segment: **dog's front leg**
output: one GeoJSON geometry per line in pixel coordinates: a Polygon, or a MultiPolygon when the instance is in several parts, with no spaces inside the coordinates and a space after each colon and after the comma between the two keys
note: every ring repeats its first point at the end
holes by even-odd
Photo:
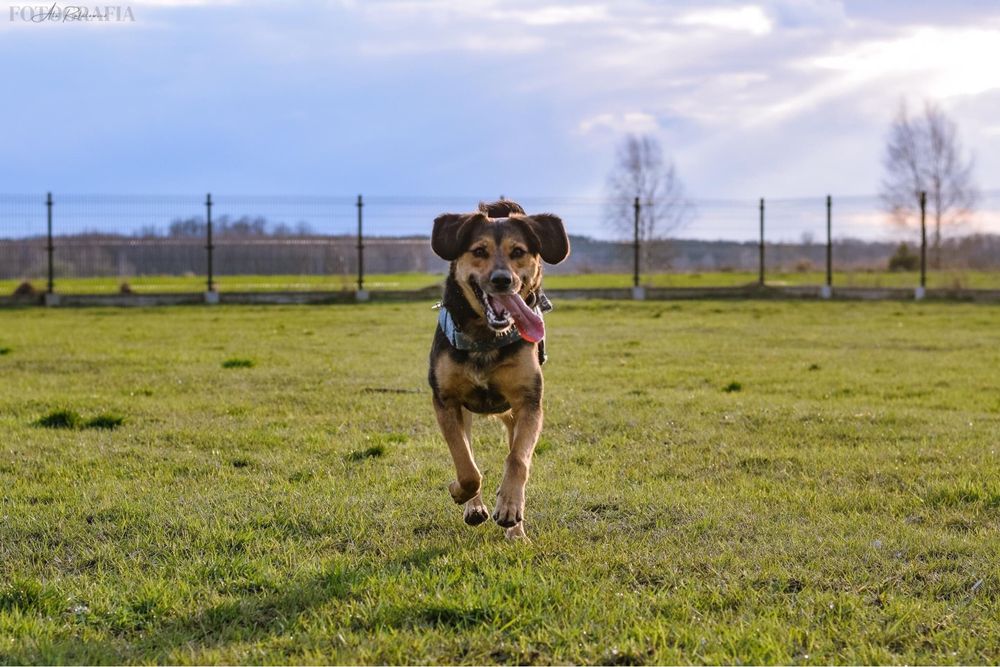
{"type": "MultiPolygon", "coordinates": [[[[471,526],[476,526],[481,524],[489,518],[489,510],[482,501],[481,490],[473,497],[465,503],[464,512],[463,516],[465,523],[471,526]]],[[[467,441],[470,445],[470,457],[471,451],[472,436],[471,431],[473,416],[471,412],[464,408],[461,410],[463,419],[465,436],[467,441]]]]}
{"type": "Polygon", "coordinates": [[[435,397],[433,403],[439,425],[449,448],[456,469],[457,479],[449,485],[449,492],[456,503],[462,504],[476,497],[480,491],[482,476],[474,461],[471,449],[471,444],[463,415],[463,408],[459,405],[447,405],[435,397]]]}
{"type": "MultiPolygon", "coordinates": [[[[525,487],[528,479],[533,454],[542,426],[543,417],[540,396],[529,398],[513,408],[511,416],[505,420],[509,430],[510,450],[505,462],[504,475],[497,494],[497,502],[493,517],[498,524],[509,529],[519,525],[523,521],[525,501],[525,487]]],[[[509,536],[523,536],[523,529],[519,531],[508,531],[509,536]]]]}

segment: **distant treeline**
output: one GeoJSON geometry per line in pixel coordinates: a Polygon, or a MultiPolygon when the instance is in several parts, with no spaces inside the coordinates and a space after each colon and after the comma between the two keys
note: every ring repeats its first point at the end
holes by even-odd
{"type": "MultiPolygon", "coordinates": [[[[173,220],[163,233],[149,228],[132,235],[89,232],[54,237],[54,267],[57,275],[69,277],[204,274],[206,265],[206,228],[203,218],[173,220]]],[[[306,225],[271,225],[260,217],[213,220],[214,266],[218,275],[263,274],[356,274],[358,265],[357,238],[317,234],[306,225]]],[[[757,269],[759,248],[756,242],[681,240],[659,240],[644,245],[641,252],[643,272],[744,271],[757,269]]],[[[432,253],[427,236],[364,238],[364,261],[366,273],[423,272],[444,272],[448,266],[432,253]]],[[[560,273],[631,272],[634,252],[630,243],[571,236],[572,253],[566,262],[549,270],[560,273]]],[[[1000,270],[1000,235],[977,234],[943,240],[941,267],[959,269],[1000,270]]],[[[47,274],[47,259],[44,236],[18,239],[0,239],[0,279],[38,278],[47,274]]],[[[834,266],[840,270],[885,270],[900,244],[844,239],[835,241],[833,251],[834,266]]],[[[765,248],[767,271],[818,271],[825,266],[826,246],[814,243],[768,243],[765,248]]]]}
{"type": "MultiPolygon", "coordinates": [[[[294,226],[284,222],[270,223],[264,216],[245,216],[234,219],[228,216],[221,216],[213,220],[213,235],[219,237],[251,237],[255,238],[266,237],[305,237],[316,236],[316,233],[307,222],[298,222],[294,226]]],[[[168,238],[205,238],[207,234],[207,222],[201,217],[174,220],[167,227],[163,235],[168,238]]],[[[152,227],[145,227],[136,236],[153,238],[161,237],[159,229],[152,227]]]]}

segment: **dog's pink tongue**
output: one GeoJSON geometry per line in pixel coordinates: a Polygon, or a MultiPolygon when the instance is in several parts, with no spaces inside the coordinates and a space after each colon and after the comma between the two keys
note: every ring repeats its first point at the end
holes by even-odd
{"type": "Polygon", "coordinates": [[[530,342],[537,342],[544,338],[545,333],[543,320],[531,309],[527,305],[519,294],[505,294],[494,296],[512,316],[516,326],[522,337],[530,342]]]}

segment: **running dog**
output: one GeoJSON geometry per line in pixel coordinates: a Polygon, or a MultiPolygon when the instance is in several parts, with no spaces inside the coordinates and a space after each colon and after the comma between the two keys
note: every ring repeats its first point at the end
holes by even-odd
{"type": "Polygon", "coordinates": [[[481,495],[482,476],[474,460],[471,445],[472,413],[500,416],[507,429],[509,450],[492,517],[511,538],[524,537],[525,488],[535,447],[543,424],[541,364],[545,361],[543,312],[551,308],[541,289],[543,263],[556,264],[564,260],[571,250],[562,219],[552,214],[526,215],[522,207],[513,201],[503,200],[487,204],[481,202],[476,213],[445,214],[435,218],[431,240],[433,252],[451,264],[430,354],[429,380],[435,413],[455,465],[457,477],[448,488],[455,503],[464,504],[464,522],[475,527],[490,517],[481,495]]]}

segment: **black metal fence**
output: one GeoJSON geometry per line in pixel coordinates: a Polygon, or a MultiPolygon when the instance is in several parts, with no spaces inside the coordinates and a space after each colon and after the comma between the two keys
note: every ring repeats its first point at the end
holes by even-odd
{"type": "MultiPolygon", "coordinates": [[[[0,195],[0,295],[28,289],[65,293],[418,289],[439,283],[447,265],[431,252],[427,236],[433,217],[444,211],[472,210],[478,199],[465,197],[144,196],[49,195],[0,195]]],[[[941,245],[928,248],[927,211],[906,226],[890,223],[875,197],[827,197],[746,200],[695,200],[686,226],[670,231],[671,238],[639,239],[635,229],[608,226],[607,203],[598,198],[568,197],[518,198],[529,212],[545,210],[561,214],[574,238],[571,259],[548,272],[562,286],[621,287],[632,285],[727,286],[750,283],[844,286],[1000,288],[1000,235],[989,233],[988,225],[947,228],[941,245]]],[[[999,218],[1000,193],[987,193],[982,203],[985,223],[999,218]]],[[[633,204],[636,221],[645,204],[637,199],[633,204]]]]}

